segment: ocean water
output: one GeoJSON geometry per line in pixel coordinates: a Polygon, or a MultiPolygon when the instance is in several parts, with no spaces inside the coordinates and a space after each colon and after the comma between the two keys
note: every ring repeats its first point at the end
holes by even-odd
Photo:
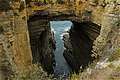
{"type": "Polygon", "coordinates": [[[65,32],[67,31],[71,28],[72,24],[72,22],[70,21],[50,21],[51,30],[54,32],[54,35],[56,43],[56,50],[54,52],[55,57],[56,65],[54,68],[54,72],[55,76],[61,76],[65,77],[66,76],[71,72],[71,68],[70,67],[66,61],[63,55],[64,50],[65,48],[64,49],[64,44],[62,39],[64,34],[69,34],[65,32]]]}

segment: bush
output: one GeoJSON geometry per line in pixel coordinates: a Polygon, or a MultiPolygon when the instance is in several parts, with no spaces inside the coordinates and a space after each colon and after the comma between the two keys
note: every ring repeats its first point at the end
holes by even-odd
{"type": "Polygon", "coordinates": [[[23,9],[24,11],[25,5],[24,1],[23,0],[20,5],[19,11],[20,13],[23,9]]]}
{"type": "Polygon", "coordinates": [[[49,75],[45,72],[43,70],[41,66],[41,65],[36,64],[31,66],[31,70],[20,72],[13,78],[10,80],[53,80],[51,78],[53,77],[51,76],[47,76],[49,75]]]}
{"type": "Polygon", "coordinates": [[[0,11],[8,11],[10,8],[10,4],[9,4],[11,0],[1,0],[0,3],[0,11]]]}
{"type": "Polygon", "coordinates": [[[118,60],[120,57],[120,49],[117,49],[119,50],[115,50],[117,51],[111,55],[109,59],[109,61],[111,61],[118,60]]]}
{"type": "Polygon", "coordinates": [[[1,35],[4,31],[3,27],[1,25],[0,27],[0,33],[1,35]]]}
{"type": "Polygon", "coordinates": [[[33,0],[25,0],[26,2],[26,4],[28,4],[33,0]]]}

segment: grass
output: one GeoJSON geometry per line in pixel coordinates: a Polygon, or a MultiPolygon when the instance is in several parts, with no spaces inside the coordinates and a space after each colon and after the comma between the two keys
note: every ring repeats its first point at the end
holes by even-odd
{"type": "Polygon", "coordinates": [[[115,69],[111,74],[109,78],[109,80],[120,80],[120,66],[119,66],[116,68],[115,69]]]}
{"type": "Polygon", "coordinates": [[[117,49],[119,50],[115,50],[117,51],[111,55],[109,59],[110,62],[116,60],[118,60],[120,57],[120,49],[117,49]]]}
{"type": "Polygon", "coordinates": [[[47,75],[47,73],[43,71],[43,69],[38,65],[32,65],[30,69],[31,70],[19,72],[12,80],[51,80],[51,77],[47,75]],[[38,68],[38,66],[39,66],[39,67],[38,68]]]}
{"type": "Polygon", "coordinates": [[[100,69],[95,69],[95,67],[96,63],[93,63],[88,66],[89,71],[88,69],[87,71],[87,69],[82,72],[78,73],[80,74],[75,74],[75,73],[70,76],[69,79],[72,80],[120,80],[120,67],[119,63],[120,57],[120,48],[116,50],[115,53],[112,54],[109,58],[108,63],[111,63],[109,65],[104,68],[100,69]]]}
{"type": "Polygon", "coordinates": [[[10,10],[10,7],[11,9],[9,2],[12,0],[1,0],[0,3],[0,11],[6,11],[10,10]]]}

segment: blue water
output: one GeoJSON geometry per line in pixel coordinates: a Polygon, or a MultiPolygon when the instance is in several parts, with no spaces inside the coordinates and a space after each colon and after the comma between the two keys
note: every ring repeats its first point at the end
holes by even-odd
{"type": "Polygon", "coordinates": [[[71,69],[65,59],[63,55],[64,49],[64,44],[62,38],[62,34],[66,31],[70,29],[72,25],[72,22],[70,21],[50,21],[50,25],[52,29],[53,32],[54,30],[54,35],[56,43],[56,50],[54,52],[55,57],[56,65],[54,68],[54,74],[57,76],[66,76],[70,73],[71,69]]]}

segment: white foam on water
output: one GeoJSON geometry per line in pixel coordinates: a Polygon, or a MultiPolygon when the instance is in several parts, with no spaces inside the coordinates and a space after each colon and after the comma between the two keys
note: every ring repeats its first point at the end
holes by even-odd
{"type": "Polygon", "coordinates": [[[64,50],[66,50],[66,47],[64,47],[64,50]]]}
{"type": "Polygon", "coordinates": [[[69,35],[69,32],[68,31],[70,30],[71,26],[70,27],[66,27],[64,30],[64,32],[60,35],[61,37],[62,40],[64,35],[69,35]]]}
{"type": "Polygon", "coordinates": [[[65,80],[67,79],[64,77],[68,77],[67,76],[71,70],[71,69],[67,63],[63,56],[63,51],[67,49],[65,48],[64,44],[64,40],[62,40],[64,36],[69,38],[69,31],[72,25],[72,22],[68,21],[50,21],[50,23],[51,31],[54,32],[55,36],[56,44],[60,44],[56,46],[56,49],[54,53],[55,55],[56,66],[54,68],[54,72],[55,76],[59,77],[60,76],[64,76],[62,77],[66,79],[65,80]]]}
{"type": "Polygon", "coordinates": [[[67,32],[65,32],[61,34],[60,37],[62,40],[64,35],[69,35],[69,33],[67,32]]]}
{"type": "Polygon", "coordinates": [[[54,34],[57,32],[55,31],[54,28],[51,27],[51,31],[55,33],[54,34]]]}
{"type": "Polygon", "coordinates": [[[63,30],[65,31],[69,31],[71,27],[72,26],[68,27],[67,27],[63,30]]]}

